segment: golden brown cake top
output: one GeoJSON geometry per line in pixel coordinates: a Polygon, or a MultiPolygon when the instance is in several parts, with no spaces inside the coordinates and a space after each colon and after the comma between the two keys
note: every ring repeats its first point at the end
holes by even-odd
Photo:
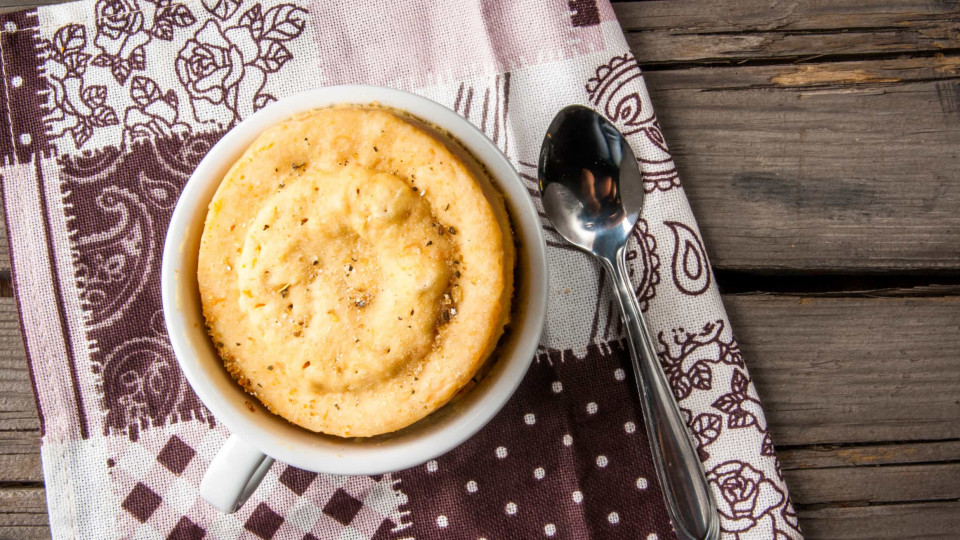
{"type": "Polygon", "coordinates": [[[403,428],[439,408],[470,380],[494,348],[509,317],[515,254],[503,201],[470,157],[428,127],[380,108],[338,107],[304,113],[264,132],[227,173],[208,209],[197,272],[207,327],[230,373],[273,412],[308,429],[341,436],[371,436],[403,428]]]}

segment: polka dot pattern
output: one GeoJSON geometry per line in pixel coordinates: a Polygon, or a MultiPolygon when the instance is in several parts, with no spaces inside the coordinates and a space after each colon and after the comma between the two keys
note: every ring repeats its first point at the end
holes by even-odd
{"type": "Polygon", "coordinates": [[[474,539],[483,538],[575,538],[588,536],[613,540],[645,538],[652,533],[665,540],[677,540],[671,529],[649,453],[640,407],[631,394],[627,350],[616,344],[607,350],[594,349],[584,358],[567,357],[534,363],[514,396],[491,423],[458,448],[429,464],[393,474],[401,481],[397,486],[410,497],[406,508],[412,515],[433,516],[432,520],[415,519],[402,535],[419,538],[445,537],[474,539]],[[623,370],[625,384],[613,384],[618,368],[623,370]],[[446,517],[446,526],[441,528],[438,516],[446,517]]]}

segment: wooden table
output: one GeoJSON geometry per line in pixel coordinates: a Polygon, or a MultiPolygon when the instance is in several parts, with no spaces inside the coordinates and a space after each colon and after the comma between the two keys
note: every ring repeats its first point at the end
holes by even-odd
{"type": "MultiPolygon", "coordinates": [[[[956,0],[741,0],[721,3],[701,0],[616,3],[615,8],[646,79],[699,223],[741,345],[762,398],[786,477],[808,538],[863,539],[950,538],[960,537],[960,3],[956,0]]],[[[0,538],[40,538],[48,536],[37,421],[11,288],[5,236],[0,241],[0,538]]],[[[48,1],[0,0],[7,9],[48,1]]]]}

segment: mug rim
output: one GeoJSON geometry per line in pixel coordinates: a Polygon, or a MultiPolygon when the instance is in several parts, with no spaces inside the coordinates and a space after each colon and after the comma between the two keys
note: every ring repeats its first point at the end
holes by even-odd
{"type": "MultiPolygon", "coordinates": [[[[194,392],[215,418],[248,444],[268,456],[305,470],[335,474],[378,474],[405,469],[425,462],[456,448],[487,424],[515,393],[534,358],[546,319],[548,280],[545,239],[538,214],[525,185],[510,161],[482,131],[453,111],[425,97],[395,89],[364,85],[343,85],[318,88],[283,98],[261,109],[232,128],[209,150],[186,182],[171,217],[164,243],[161,265],[161,293],[165,324],[177,362],[194,392]],[[340,439],[318,433],[306,432],[317,437],[315,445],[280,437],[253,419],[250,411],[231,402],[197,356],[210,353],[199,349],[191,338],[200,331],[209,342],[199,313],[199,330],[184,304],[193,303],[199,306],[199,290],[191,301],[180,302],[184,287],[181,271],[192,272],[195,284],[196,266],[190,267],[190,240],[198,242],[201,231],[195,231],[199,213],[205,218],[209,203],[225,172],[264,130],[302,112],[337,105],[369,105],[373,102],[403,111],[446,130],[485,166],[496,188],[506,197],[515,234],[527,263],[525,296],[516,287],[514,302],[524,302],[525,309],[511,332],[520,332],[512,351],[498,359],[486,388],[474,387],[463,401],[469,401],[453,416],[440,421],[439,427],[415,430],[400,438],[398,444],[374,444],[366,446],[351,439],[340,439]]],[[[239,391],[256,403],[256,409],[288,425],[306,431],[269,411],[239,387],[217,359],[222,372],[239,391]]],[[[425,418],[429,418],[449,407],[448,403],[425,418]]]]}

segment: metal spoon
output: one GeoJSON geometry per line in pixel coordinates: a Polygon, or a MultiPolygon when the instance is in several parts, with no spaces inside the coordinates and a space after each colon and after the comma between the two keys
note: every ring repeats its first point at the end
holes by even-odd
{"type": "Polygon", "coordinates": [[[612,124],[592,110],[581,106],[569,106],[560,111],[550,125],[542,145],[538,167],[539,185],[546,214],[556,229],[568,242],[595,256],[611,276],[616,286],[623,322],[627,329],[630,353],[655,466],[675,530],[681,539],[715,539],[720,537],[719,520],[702,467],[666,378],[659,365],[653,344],[629,279],[624,256],[626,244],[642,209],[644,196],[640,169],[629,144],[612,124]]]}

